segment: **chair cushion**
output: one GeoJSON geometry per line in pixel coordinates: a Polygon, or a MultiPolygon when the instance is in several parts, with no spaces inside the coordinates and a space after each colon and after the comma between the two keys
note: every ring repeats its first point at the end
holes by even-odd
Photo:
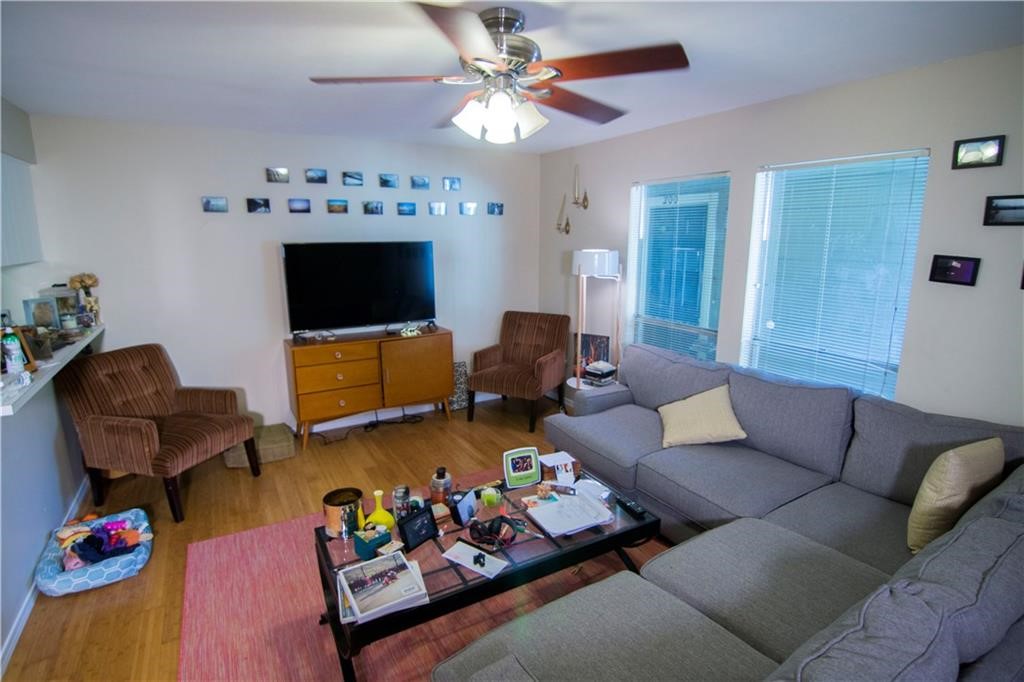
{"type": "Polygon", "coordinates": [[[637,487],[649,495],[678,510],[681,514],[704,528],[711,528],[739,517],[761,517],[776,508],[810,491],[829,483],[828,477],[739,444],[679,446],[655,452],[640,459],[637,466],[637,487]]]}
{"type": "Polygon", "coordinates": [[[678,401],[661,406],[658,411],[662,418],[663,432],[662,446],[667,448],[676,445],[715,443],[741,439],[747,435],[740,426],[731,407],[728,386],[723,385],[678,401]]]}
{"type": "Polygon", "coordinates": [[[503,315],[500,336],[500,343],[503,354],[503,362],[512,365],[523,365],[531,367],[532,375],[532,364],[539,358],[555,350],[565,351],[568,343],[568,331],[570,319],[567,315],[533,312],[506,311],[503,315]]]}
{"type": "Polygon", "coordinates": [[[939,456],[930,467],[915,498],[908,521],[908,545],[913,552],[919,551],[930,542],[952,528],[965,510],[998,483],[1004,464],[1004,453],[1001,439],[994,438],[948,450],[939,456]]]}
{"type": "Polygon", "coordinates": [[[586,469],[624,492],[632,491],[636,486],[636,462],[645,455],[661,448],[662,431],[661,420],[657,412],[631,404],[618,406],[597,414],[575,417],[559,414],[547,417],[544,422],[545,438],[558,450],[565,450],[578,459],[586,469]]]}
{"type": "Polygon", "coordinates": [[[951,448],[996,436],[1002,439],[1008,464],[1024,459],[1024,428],[995,424],[981,421],[927,413],[877,397],[863,396],[854,400],[854,432],[840,480],[853,486],[907,505],[912,504],[926,472],[933,461],[943,452],[951,448]]]}
{"type": "Polygon", "coordinates": [[[543,393],[541,383],[535,376],[532,366],[508,364],[503,363],[468,375],[469,390],[500,394],[519,398],[532,399],[540,398],[543,393]]]}
{"type": "Polygon", "coordinates": [[[774,670],[775,664],[698,611],[635,574],[622,572],[576,591],[492,631],[433,668],[433,681],[464,680],[511,654],[526,673],[542,680],[637,680],[670,678],[680,680],[757,680],[774,670]]]}
{"type": "Polygon", "coordinates": [[[731,369],[725,364],[703,362],[666,350],[641,344],[626,346],[619,372],[619,380],[629,386],[636,404],[653,410],[665,404],[673,402],[727,383],[731,369]]]}
{"type": "Polygon", "coordinates": [[[860,490],[842,483],[836,483],[818,489],[769,513],[765,519],[830,547],[890,574],[912,557],[906,543],[906,530],[910,507],[860,490]]]}
{"type": "Polygon", "coordinates": [[[642,576],[699,610],[773,660],[782,661],[810,636],[828,625],[855,603],[887,581],[887,574],[793,532],[759,519],[739,519],[702,534],[657,556],[643,565],[642,576]]]}
{"type": "Polygon", "coordinates": [[[153,474],[165,477],[174,476],[254,436],[254,423],[251,417],[240,415],[223,415],[182,412],[156,420],[161,448],[152,461],[153,474]]]}
{"type": "Polygon", "coordinates": [[[730,394],[733,409],[747,436],[743,444],[838,480],[852,428],[852,393],[848,388],[811,384],[746,370],[736,370],[729,376],[730,394]]]}

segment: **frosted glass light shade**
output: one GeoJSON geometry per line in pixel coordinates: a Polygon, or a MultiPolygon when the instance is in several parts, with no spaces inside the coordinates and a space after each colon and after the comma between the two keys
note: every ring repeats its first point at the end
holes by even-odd
{"type": "Polygon", "coordinates": [[[516,116],[518,120],[520,139],[525,139],[545,126],[549,121],[540,113],[535,105],[529,100],[524,100],[515,110],[516,116]]]}
{"type": "Polygon", "coordinates": [[[479,100],[474,99],[469,101],[461,111],[451,119],[454,124],[467,134],[477,139],[481,139],[486,112],[485,106],[479,100]]]}
{"type": "Polygon", "coordinates": [[[484,124],[486,130],[485,139],[489,142],[497,144],[504,144],[515,142],[516,117],[513,108],[513,101],[511,95],[504,91],[499,90],[492,93],[487,103],[484,124]]]}
{"type": "Polygon", "coordinates": [[[598,249],[584,249],[573,251],[572,274],[577,275],[599,277],[616,277],[619,273],[619,254],[618,250],[598,249]]]}

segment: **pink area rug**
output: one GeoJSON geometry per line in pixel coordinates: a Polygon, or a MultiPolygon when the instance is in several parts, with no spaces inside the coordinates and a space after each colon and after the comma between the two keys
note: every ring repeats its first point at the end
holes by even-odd
{"type": "MultiPolygon", "coordinates": [[[[195,543],[188,546],[178,679],[190,681],[237,680],[341,680],[340,666],[329,626],[318,625],[319,615],[325,610],[312,529],[324,522],[322,514],[313,515],[195,543]]],[[[369,645],[355,657],[356,675],[361,680],[400,679],[428,679],[434,665],[502,623],[583,586],[608,576],[624,568],[613,552],[575,568],[565,570],[457,612],[369,645]]],[[[638,566],[666,546],[654,540],[629,553],[638,566]]]]}

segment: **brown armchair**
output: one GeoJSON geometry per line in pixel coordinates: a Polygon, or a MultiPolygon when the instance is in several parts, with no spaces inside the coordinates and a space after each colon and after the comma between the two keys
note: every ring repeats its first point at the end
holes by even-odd
{"type": "Polygon", "coordinates": [[[548,391],[557,387],[560,407],[564,405],[564,386],[570,317],[565,315],[512,311],[506,311],[503,316],[499,343],[474,353],[472,371],[468,379],[468,402],[467,421],[474,419],[474,401],[476,391],[481,391],[531,400],[529,430],[535,432],[538,401],[548,391]]]}
{"type": "Polygon", "coordinates": [[[179,474],[243,441],[253,477],[261,474],[253,434],[255,425],[250,417],[238,414],[236,395],[231,390],[182,388],[175,370],[164,348],[156,343],[79,357],[56,376],[57,387],[68,406],[78,434],[96,505],[103,505],[107,484],[101,470],[112,469],[134,474],[162,477],[174,520],[179,523],[184,519],[179,490],[179,474]]]}

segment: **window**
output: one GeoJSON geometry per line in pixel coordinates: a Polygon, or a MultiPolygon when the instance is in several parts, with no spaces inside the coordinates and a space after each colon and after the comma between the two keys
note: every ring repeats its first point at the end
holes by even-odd
{"type": "Polygon", "coordinates": [[[630,272],[638,274],[631,280],[629,334],[631,341],[653,345],[713,361],[716,350],[729,188],[729,176],[719,175],[635,185],[632,191],[630,253],[630,272]]]}
{"type": "Polygon", "coordinates": [[[767,167],[757,175],[754,206],[754,241],[751,250],[740,364],[798,378],[843,384],[892,399],[899,365],[929,159],[927,151],[920,151],[820,163],[767,167]]]}

